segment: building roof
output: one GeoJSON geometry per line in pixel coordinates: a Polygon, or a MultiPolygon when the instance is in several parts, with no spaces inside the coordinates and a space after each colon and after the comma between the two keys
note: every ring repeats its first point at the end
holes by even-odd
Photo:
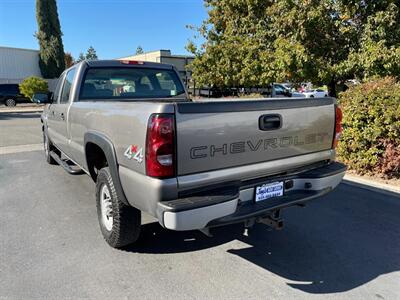
{"type": "Polygon", "coordinates": [[[159,53],[161,57],[162,55],[163,57],[182,58],[194,58],[194,56],[192,55],[181,55],[173,54],[172,55],[171,50],[165,49],[158,49],[160,50],[147,51],[140,54],[133,54],[117,58],[115,59],[119,60],[123,59],[132,58],[139,56],[153,55],[159,53]]]}
{"type": "Polygon", "coordinates": [[[33,49],[22,48],[14,47],[4,46],[0,46],[0,49],[4,49],[17,50],[24,51],[39,52],[39,50],[33,49]]]}

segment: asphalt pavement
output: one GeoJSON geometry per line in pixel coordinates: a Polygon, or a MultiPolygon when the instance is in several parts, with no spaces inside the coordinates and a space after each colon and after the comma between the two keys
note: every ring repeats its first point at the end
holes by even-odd
{"type": "Polygon", "coordinates": [[[40,113],[20,113],[22,112],[6,113],[0,112],[0,147],[10,146],[14,146],[32,144],[37,144],[42,143],[41,126],[40,117],[40,113]]]}
{"type": "Polygon", "coordinates": [[[375,192],[343,183],[335,191],[303,208],[294,207],[284,211],[285,227],[280,231],[270,231],[265,225],[259,224],[246,236],[240,224],[212,230],[214,237],[208,238],[198,231],[176,232],[164,229],[157,223],[145,217],[141,242],[121,250],[112,249],[102,239],[97,220],[94,195],[94,184],[87,175],[68,175],[61,167],[48,165],[44,160],[42,151],[37,148],[41,141],[39,114],[0,114],[0,156],[0,298],[22,299],[35,298],[45,299],[74,298],[197,299],[393,299],[400,299],[400,195],[375,192]]]}

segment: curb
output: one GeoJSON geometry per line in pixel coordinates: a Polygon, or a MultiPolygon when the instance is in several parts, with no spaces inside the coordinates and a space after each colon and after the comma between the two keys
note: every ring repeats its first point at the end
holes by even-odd
{"type": "Polygon", "coordinates": [[[400,186],[393,185],[379,182],[369,179],[363,178],[359,176],[352,175],[346,174],[343,179],[346,181],[344,183],[355,186],[374,191],[381,192],[386,192],[391,193],[400,194],[400,186]]]}
{"type": "Polygon", "coordinates": [[[37,112],[41,112],[43,111],[43,107],[38,107],[36,108],[26,108],[8,109],[1,109],[0,107],[0,113],[28,113],[37,112]]]}

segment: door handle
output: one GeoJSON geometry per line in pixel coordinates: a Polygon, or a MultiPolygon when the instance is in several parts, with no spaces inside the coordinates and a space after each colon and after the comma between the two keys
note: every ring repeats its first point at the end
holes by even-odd
{"type": "Polygon", "coordinates": [[[259,129],[265,131],[274,130],[278,129],[282,127],[282,119],[281,115],[277,114],[273,114],[269,115],[264,115],[260,116],[259,121],[259,129]]]}
{"type": "Polygon", "coordinates": [[[63,121],[65,120],[65,118],[64,113],[61,113],[60,116],[63,121]]]}

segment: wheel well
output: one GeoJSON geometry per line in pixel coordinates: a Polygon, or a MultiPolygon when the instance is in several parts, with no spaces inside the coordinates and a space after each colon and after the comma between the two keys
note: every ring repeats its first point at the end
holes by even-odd
{"type": "Polygon", "coordinates": [[[85,147],[85,152],[88,169],[89,172],[93,180],[96,181],[98,172],[101,168],[108,166],[108,162],[106,158],[105,154],[101,147],[100,147],[96,144],[89,142],[88,142],[85,147]]]}

